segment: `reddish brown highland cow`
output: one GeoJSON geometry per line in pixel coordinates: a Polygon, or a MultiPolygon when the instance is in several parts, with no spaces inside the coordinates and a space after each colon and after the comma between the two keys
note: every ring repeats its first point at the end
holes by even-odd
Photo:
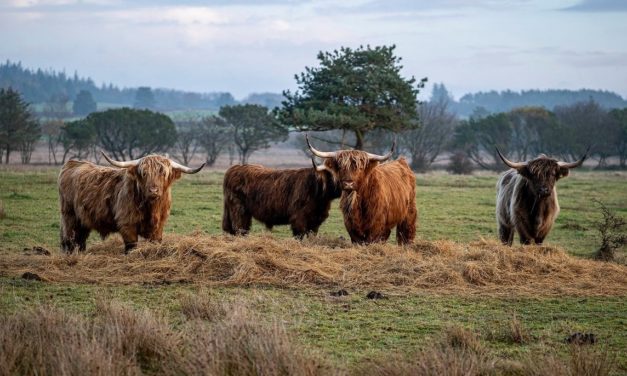
{"type": "Polygon", "coordinates": [[[415,202],[415,176],[409,167],[404,158],[387,163],[381,164],[392,156],[394,145],[391,152],[383,156],[355,150],[344,150],[332,152],[321,152],[312,147],[307,137],[307,144],[314,155],[324,159],[324,164],[319,168],[331,171],[341,186],[342,192],[340,203],[343,214],[345,226],[353,242],[363,244],[386,241],[390,235],[392,228],[396,227],[397,244],[407,244],[412,242],[415,236],[417,216],[417,208],[415,202]]]}
{"type": "Polygon", "coordinates": [[[555,184],[561,178],[568,176],[570,169],[581,166],[587,156],[587,152],[579,161],[571,163],[559,162],[542,154],[537,158],[528,162],[512,162],[505,158],[497,148],[498,154],[505,164],[512,168],[502,174],[497,182],[496,215],[499,238],[503,244],[512,245],[515,231],[519,234],[521,244],[529,244],[533,242],[541,244],[550,231],[560,211],[555,184]]]}
{"type": "Polygon", "coordinates": [[[328,216],[332,199],[340,197],[341,192],[329,171],[317,171],[314,164],[314,168],[276,170],[257,165],[239,165],[228,168],[223,181],[224,201],[224,209],[222,227],[224,231],[233,234],[245,235],[250,231],[252,217],[264,223],[269,230],[275,225],[281,225],[290,224],[294,236],[300,238],[309,233],[317,233],[320,226],[328,216]]]}
{"type": "Polygon", "coordinates": [[[61,247],[67,252],[72,252],[77,246],[80,251],[85,251],[87,239],[91,230],[96,230],[104,239],[109,233],[119,232],[123,238],[126,252],[135,246],[140,236],[151,241],[161,241],[164,226],[169,215],[171,203],[171,184],[181,177],[181,173],[195,174],[205,165],[195,169],[183,166],[162,156],[151,155],[132,161],[120,162],[112,160],[103,153],[106,160],[116,168],[99,166],[90,162],[70,160],[63,166],[58,180],[61,214],[61,247]]]}

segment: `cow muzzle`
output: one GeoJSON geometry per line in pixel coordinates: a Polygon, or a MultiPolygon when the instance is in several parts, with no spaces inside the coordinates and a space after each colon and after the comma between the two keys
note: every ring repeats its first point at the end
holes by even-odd
{"type": "Polygon", "coordinates": [[[540,198],[544,198],[550,196],[551,192],[549,188],[543,187],[538,190],[538,195],[540,198]]]}
{"type": "Polygon", "coordinates": [[[161,197],[161,193],[158,188],[150,188],[148,192],[148,198],[152,200],[155,200],[161,197]]]}
{"type": "Polygon", "coordinates": [[[345,190],[352,191],[356,189],[355,183],[352,181],[342,181],[342,189],[345,190]]]}

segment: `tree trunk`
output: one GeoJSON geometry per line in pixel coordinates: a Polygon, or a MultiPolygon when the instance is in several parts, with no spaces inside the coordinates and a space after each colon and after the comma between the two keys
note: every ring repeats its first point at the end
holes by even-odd
{"type": "Polygon", "coordinates": [[[363,150],[363,140],[365,133],[360,130],[354,130],[355,135],[356,139],[356,143],[354,149],[357,150],[363,150]]]}
{"type": "Polygon", "coordinates": [[[7,145],[6,154],[5,164],[9,165],[10,151],[11,151],[10,146],[7,145]]]}

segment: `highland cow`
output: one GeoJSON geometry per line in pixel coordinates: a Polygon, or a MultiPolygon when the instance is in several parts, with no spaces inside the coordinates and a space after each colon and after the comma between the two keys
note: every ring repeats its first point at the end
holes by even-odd
{"type": "Polygon", "coordinates": [[[124,240],[126,253],[135,246],[139,236],[151,241],[161,241],[164,226],[169,215],[171,203],[171,184],[181,177],[181,173],[196,174],[205,164],[195,169],[183,166],[165,157],[155,155],[151,155],[132,161],[120,162],[112,160],[103,153],[106,160],[116,168],[99,166],[90,162],[70,160],[63,166],[58,180],[61,214],[61,247],[67,252],[72,252],[77,246],[80,251],[86,250],[86,241],[92,229],[96,230],[103,239],[110,233],[119,232],[124,240]]]}
{"type": "Polygon", "coordinates": [[[384,242],[389,238],[392,228],[396,227],[396,236],[398,245],[411,243],[415,237],[417,216],[417,209],[415,201],[415,189],[416,183],[415,176],[403,157],[395,161],[381,164],[392,156],[394,145],[389,153],[383,156],[356,150],[343,150],[332,152],[321,152],[312,147],[307,136],[307,144],[314,155],[324,159],[323,168],[327,169],[332,172],[336,180],[340,183],[342,190],[340,204],[344,219],[345,226],[353,243],[366,244],[376,242],[384,242]]]}
{"type": "Polygon", "coordinates": [[[502,174],[497,183],[496,208],[496,215],[498,235],[501,242],[507,245],[512,245],[515,231],[519,234],[521,244],[529,244],[533,242],[541,244],[550,231],[560,211],[555,185],[556,181],[569,175],[569,170],[581,166],[587,156],[587,151],[580,160],[570,163],[560,162],[543,154],[533,160],[526,162],[512,162],[505,158],[497,148],[498,154],[505,164],[512,168],[502,174]]]}
{"type": "Polygon", "coordinates": [[[263,223],[269,230],[275,225],[290,225],[294,236],[300,238],[309,233],[316,234],[320,226],[327,219],[332,199],[340,197],[341,192],[329,172],[323,170],[318,171],[312,158],[313,168],[278,170],[266,168],[258,165],[239,165],[228,168],[223,181],[224,203],[224,209],[222,227],[226,233],[244,235],[248,233],[251,227],[252,217],[263,223]]]}

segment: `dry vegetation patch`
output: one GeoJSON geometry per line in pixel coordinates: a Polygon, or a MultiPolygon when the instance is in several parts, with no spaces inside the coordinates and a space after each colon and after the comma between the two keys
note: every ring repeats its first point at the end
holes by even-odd
{"type": "Polygon", "coordinates": [[[616,296],[627,295],[627,266],[575,258],[556,248],[536,246],[506,247],[493,242],[483,241],[467,244],[444,241],[430,242],[423,241],[407,247],[384,244],[365,246],[354,246],[343,240],[315,237],[301,242],[290,239],[276,239],[271,236],[251,236],[247,237],[191,235],[187,236],[169,235],[159,244],[144,242],[128,255],[123,255],[123,243],[115,237],[89,248],[85,254],[64,255],[55,251],[51,256],[35,255],[9,255],[0,257],[0,275],[18,276],[30,271],[51,282],[73,282],[107,284],[156,283],[178,283],[182,282],[228,286],[261,285],[292,288],[323,288],[374,289],[400,293],[428,290],[443,292],[498,295],[502,294],[616,296]]]}

